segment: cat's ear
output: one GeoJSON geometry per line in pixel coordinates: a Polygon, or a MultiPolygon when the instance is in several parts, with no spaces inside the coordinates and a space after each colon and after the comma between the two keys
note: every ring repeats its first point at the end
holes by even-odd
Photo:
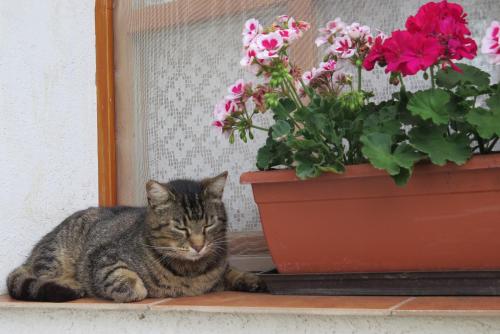
{"type": "Polygon", "coordinates": [[[220,199],[222,198],[223,192],[226,182],[228,174],[227,170],[217,176],[203,180],[202,183],[204,189],[204,193],[209,197],[220,199]]]}
{"type": "Polygon", "coordinates": [[[175,197],[169,189],[165,186],[154,180],[147,181],[146,187],[148,202],[153,208],[158,205],[167,203],[167,202],[175,199],[175,197]]]}

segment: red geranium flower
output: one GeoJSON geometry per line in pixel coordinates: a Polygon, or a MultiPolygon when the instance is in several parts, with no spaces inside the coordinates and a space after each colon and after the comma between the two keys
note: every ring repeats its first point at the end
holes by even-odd
{"type": "MultiPolygon", "coordinates": [[[[369,71],[373,70],[374,67],[377,62],[382,63],[384,62],[384,50],[383,43],[385,39],[385,35],[379,34],[375,39],[373,44],[368,55],[366,57],[363,63],[363,67],[367,70],[369,71]]],[[[386,64],[382,64],[380,65],[384,65],[386,64]]]]}
{"type": "Polygon", "coordinates": [[[394,31],[391,35],[383,44],[383,57],[387,65],[385,72],[399,72],[405,75],[415,75],[418,71],[426,69],[437,62],[444,49],[437,39],[420,33],[411,33],[407,31],[394,31]]]}
{"type": "Polygon", "coordinates": [[[461,6],[455,3],[449,3],[445,0],[438,3],[430,2],[420,7],[416,15],[408,18],[406,24],[407,30],[411,33],[422,33],[428,36],[437,38],[444,48],[442,58],[444,60],[459,60],[463,58],[471,59],[475,57],[477,52],[477,45],[475,41],[469,37],[471,33],[467,25],[466,14],[461,6]]]}

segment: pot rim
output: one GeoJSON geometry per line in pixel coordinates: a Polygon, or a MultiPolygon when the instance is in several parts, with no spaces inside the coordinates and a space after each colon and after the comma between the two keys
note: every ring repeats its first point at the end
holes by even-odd
{"type": "MultiPolygon", "coordinates": [[[[269,183],[292,182],[319,182],[344,179],[371,177],[388,177],[388,174],[383,170],[377,169],[367,162],[366,164],[352,165],[346,166],[346,172],[342,174],[330,173],[324,173],[317,178],[306,180],[302,180],[297,177],[294,169],[289,169],[262,171],[251,171],[242,173],[240,177],[240,184],[246,184],[269,183]]],[[[500,168],[500,152],[494,152],[496,153],[475,155],[463,165],[460,166],[450,162],[443,166],[434,165],[429,162],[423,162],[415,166],[413,174],[444,173],[469,171],[493,168],[500,168]]]]}

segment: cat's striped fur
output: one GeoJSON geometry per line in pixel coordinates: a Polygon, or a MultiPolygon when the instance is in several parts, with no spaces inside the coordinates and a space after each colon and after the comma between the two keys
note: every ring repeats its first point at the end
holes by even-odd
{"type": "Polygon", "coordinates": [[[216,177],[200,181],[176,180],[164,185],[151,180],[147,185],[148,206],[144,208],[125,207],[105,208],[91,208],[77,212],[65,220],[38,243],[25,263],[10,274],[7,280],[9,293],[12,297],[23,300],[62,301],[91,296],[122,302],[138,301],[148,297],[172,297],[197,295],[212,291],[228,290],[260,291],[265,290],[263,283],[253,274],[239,272],[229,268],[227,261],[226,212],[221,198],[227,175],[224,173],[216,177]]]}

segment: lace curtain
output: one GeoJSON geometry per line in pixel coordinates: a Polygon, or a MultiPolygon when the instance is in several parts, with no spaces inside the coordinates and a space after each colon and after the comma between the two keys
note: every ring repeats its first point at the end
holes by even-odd
{"type": "MultiPolygon", "coordinates": [[[[418,7],[427,1],[415,0],[404,1],[398,0],[353,0],[349,1],[317,0],[250,0],[116,0],[114,10],[115,42],[118,185],[119,204],[141,205],[145,203],[144,184],[149,178],[164,181],[178,177],[198,178],[215,175],[227,169],[230,175],[225,195],[232,230],[244,231],[260,229],[258,215],[249,186],[239,185],[239,175],[243,172],[255,169],[255,154],[266,138],[260,132],[252,142],[244,144],[239,141],[232,145],[210,125],[214,104],[224,96],[226,87],[240,78],[253,79],[238,66],[241,55],[241,28],[246,19],[253,17],[268,25],[278,15],[289,14],[312,23],[312,28],[293,52],[301,65],[309,67],[317,63],[320,55],[313,43],[318,27],[339,16],[347,23],[356,21],[388,33],[397,28],[403,28],[406,16],[415,13],[418,7]]],[[[473,36],[479,43],[485,29],[493,19],[500,19],[500,7],[497,0],[459,1],[468,13],[473,36]]],[[[387,99],[395,89],[387,84],[387,77],[380,69],[364,76],[364,87],[387,99]]],[[[492,74],[493,81],[500,78],[499,69],[487,64],[482,56],[473,62],[492,74]]],[[[406,83],[409,89],[416,89],[426,84],[413,77],[406,83]]],[[[265,126],[270,121],[263,116],[262,121],[265,126]]]]}

